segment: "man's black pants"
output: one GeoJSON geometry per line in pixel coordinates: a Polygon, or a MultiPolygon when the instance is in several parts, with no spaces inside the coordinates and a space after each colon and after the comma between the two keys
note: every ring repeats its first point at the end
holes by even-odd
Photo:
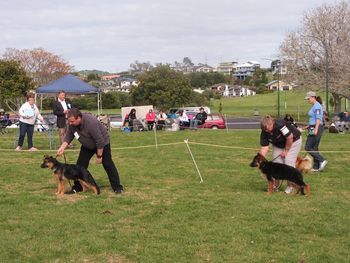
{"type": "MultiPolygon", "coordinates": [[[[102,158],[102,164],[108,176],[113,191],[122,190],[123,190],[123,186],[120,184],[120,180],[118,171],[112,159],[111,152],[110,144],[109,144],[105,146],[104,146],[102,158]]],[[[81,146],[80,153],[76,164],[87,169],[89,165],[90,160],[96,153],[97,149],[93,149],[93,150],[85,148],[86,147],[81,146]]],[[[82,187],[79,181],[74,181],[74,184],[73,189],[77,191],[82,191],[82,187]]]]}

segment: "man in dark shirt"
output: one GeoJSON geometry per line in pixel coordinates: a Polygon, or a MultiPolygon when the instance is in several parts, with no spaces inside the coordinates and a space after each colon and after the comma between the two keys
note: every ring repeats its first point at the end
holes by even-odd
{"type": "MultiPolygon", "coordinates": [[[[81,143],[81,147],[78,159],[76,164],[88,169],[89,162],[92,156],[96,154],[96,164],[102,164],[108,176],[113,191],[118,194],[122,193],[123,187],[120,182],[118,171],[112,159],[111,150],[108,132],[106,128],[97,118],[90,114],[82,113],[77,108],[72,108],[67,115],[69,127],[64,141],[57,152],[58,155],[62,155],[65,149],[71,142],[75,138],[81,143]]],[[[82,187],[78,181],[75,181],[70,193],[74,193],[82,191],[82,187]]]]}
{"type": "Polygon", "coordinates": [[[197,125],[201,125],[204,124],[207,118],[207,113],[205,112],[203,107],[201,107],[200,110],[200,112],[196,114],[195,118],[191,120],[190,121],[190,129],[196,129],[197,127],[197,125]]]}
{"type": "MultiPolygon", "coordinates": [[[[260,152],[263,156],[266,156],[269,150],[269,144],[271,143],[273,147],[272,152],[273,157],[273,161],[277,163],[282,163],[290,166],[295,167],[295,163],[302,146],[302,140],[300,131],[294,126],[290,123],[284,120],[280,119],[275,119],[270,116],[265,116],[261,121],[261,128],[260,143],[261,147],[260,152]]],[[[292,185],[288,181],[288,188],[284,191],[288,194],[292,193],[293,191],[292,185]]]]}
{"type": "MultiPolygon", "coordinates": [[[[71,101],[65,97],[65,93],[62,89],[61,91],[59,91],[57,96],[57,100],[54,101],[53,106],[53,112],[57,117],[57,125],[60,142],[61,144],[65,141],[64,140],[67,130],[67,122],[66,118],[68,112],[72,107],[71,101]]],[[[71,148],[71,145],[67,146],[71,148]]]]}

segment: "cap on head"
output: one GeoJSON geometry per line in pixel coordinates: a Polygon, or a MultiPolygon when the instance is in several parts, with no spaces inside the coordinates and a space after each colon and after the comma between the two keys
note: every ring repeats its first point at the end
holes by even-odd
{"type": "Polygon", "coordinates": [[[306,100],[312,97],[316,97],[316,93],[312,91],[308,91],[310,92],[307,92],[307,94],[305,98],[305,100],[306,100]]]}

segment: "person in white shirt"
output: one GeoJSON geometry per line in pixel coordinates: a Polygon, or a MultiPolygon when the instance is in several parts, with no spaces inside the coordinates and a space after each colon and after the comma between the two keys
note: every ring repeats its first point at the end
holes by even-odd
{"type": "Polygon", "coordinates": [[[30,151],[38,151],[36,150],[38,149],[33,146],[33,138],[34,126],[36,119],[38,119],[43,123],[45,122],[38,109],[34,102],[34,94],[30,93],[26,95],[27,101],[27,102],[23,104],[20,108],[19,113],[20,118],[19,121],[20,134],[19,135],[18,144],[15,150],[18,151],[22,150],[22,148],[25,136],[27,133],[28,149],[30,151]]]}
{"type": "Polygon", "coordinates": [[[166,113],[164,113],[161,109],[160,111],[157,119],[157,130],[162,130],[166,123],[165,124],[167,117],[166,113]]]}
{"type": "Polygon", "coordinates": [[[180,111],[179,114],[178,120],[179,122],[180,130],[182,130],[186,128],[187,127],[189,127],[189,119],[186,113],[186,111],[180,111]]]}
{"type": "MultiPolygon", "coordinates": [[[[57,96],[57,100],[54,101],[53,106],[53,112],[57,117],[57,125],[60,142],[62,144],[64,141],[65,136],[67,132],[67,115],[69,111],[72,107],[72,104],[70,100],[66,98],[64,90],[60,90],[62,91],[59,91],[57,96]]],[[[72,148],[72,145],[69,145],[68,148],[72,148]]]]}

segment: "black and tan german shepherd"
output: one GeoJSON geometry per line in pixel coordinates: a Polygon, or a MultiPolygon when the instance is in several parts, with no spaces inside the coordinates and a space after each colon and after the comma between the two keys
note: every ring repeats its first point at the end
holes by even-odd
{"type": "Polygon", "coordinates": [[[48,168],[53,170],[53,175],[57,178],[58,182],[58,189],[56,193],[58,195],[64,195],[64,180],[79,180],[83,188],[84,193],[88,188],[92,188],[95,194],[100,194],[100,190],[90,172],[86,169],[77,165],[71,164],[65,164],[60,162],[55,158],[51,156],[45,155],[42,163],[40,168],[48,168]]]}
{"type": "Polygon", "coordinates": [[[301,194],[305,196],[304,187],[307,195],[310,195],[310,186],[304,183],[302,173],[295,168],[287,165],[286,164],[276,163],[269,161],[263,156],[259,152],[253,159],[250,165],[252,167],[258,167],[262,173],[268,181],[268,193],[272,195],[273,189],[273,180],[287,180],[297,185],[300,189],[301,194]]]}

